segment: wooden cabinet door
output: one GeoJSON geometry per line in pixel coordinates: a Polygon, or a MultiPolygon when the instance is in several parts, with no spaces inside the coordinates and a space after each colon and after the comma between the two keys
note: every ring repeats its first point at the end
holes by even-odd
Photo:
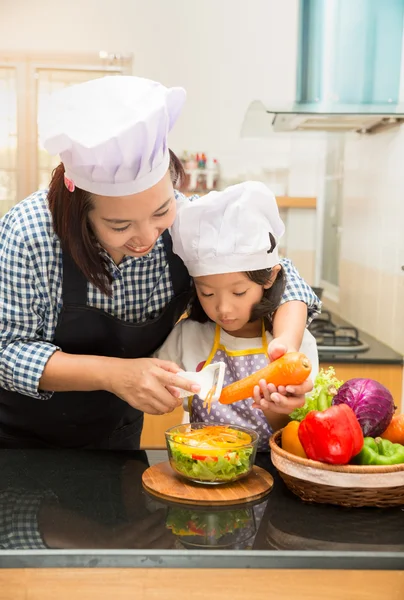
{"type": "MultiPolygon", "coordinates": [[[[353,378],[370,378],[379,382],[389,389],[394,399],[397,409],[396,414],[402,412],[402,389],[403,367],[400,365],[366,364],[362,363],[342,364],[333,364],[338,378],[346,381],[353,378]]],[[[330,363],[320,363],[321,368],[327,368],[330,363]]]]}
{"type": "Polygon", "coordinates": [[[144,414],[144,425],[141,440],[141,448],[151,449],[154,448],[166,448],[164,432],[171,427],[181,424],[184,412],[182,406],[180,406],[171,413],[163,415],[152,415],[144,414]]]}

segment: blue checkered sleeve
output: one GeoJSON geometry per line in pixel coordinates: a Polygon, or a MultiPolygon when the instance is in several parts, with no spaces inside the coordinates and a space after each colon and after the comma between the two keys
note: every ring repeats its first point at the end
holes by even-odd
{"type": "Polygon", "coordinates": [[[26,492],[25,490],[13,489],[8,489],[0,492],[0,548],[4,550],[31,549],[47,549],[39,530],[38,519],[38,513],[41,505],[45,499],[51,499],[55,502],[56,498],[53,492],[26,492]]]}
{"type": "Polygon", "coordinates": [[[308,317],[307,324],[309,324],[315,316],[321,312],[321,302],[312,289],[300,276],[297,270],[289,259],[282,259],[281,262],[286,278],[286,284],[284,293],[280,304],[295,300],[304,302],[308,308],[308,317]]]}
{"type": "Polygon", "coordinates": [[[38,391],[39,382],[48,359],[58,349],[54,345],[41,339],[41,332],[43,325],[43,303],[28,248],[19,231],[17,223],[13,222],[13,215],[9,213],[0,223],[0,309],[1,313],[0,326],[0,385],[8,390],[45,400],[51,397],[52,393],[38,391]]]}

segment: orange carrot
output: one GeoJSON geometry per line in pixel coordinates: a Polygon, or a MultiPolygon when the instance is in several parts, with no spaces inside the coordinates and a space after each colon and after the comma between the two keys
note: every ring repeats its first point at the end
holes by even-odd
{"type": "Polygon", "coordinates": [[[277,359],[255,373],[245,378],[231,384],[223,389],[219,401],[222,404],[230,404],[248,398],[252,396],[254,387],[263,379],[268,383],[272,383],[276,386],[299,385],[307,379],[311,371],[311,364],[308,358],[304,354],[296,352],[290,352],[277,359]]]}

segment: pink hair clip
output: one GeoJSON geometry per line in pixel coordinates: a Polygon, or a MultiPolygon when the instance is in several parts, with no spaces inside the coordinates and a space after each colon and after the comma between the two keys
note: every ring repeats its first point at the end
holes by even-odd
{"type": "Polygon", "coordinates": [[[75,190],[75,186],[74,182],[67,177],[65,173],[64,178],[64,183],[69,192],[73,192],[75,190]]]}

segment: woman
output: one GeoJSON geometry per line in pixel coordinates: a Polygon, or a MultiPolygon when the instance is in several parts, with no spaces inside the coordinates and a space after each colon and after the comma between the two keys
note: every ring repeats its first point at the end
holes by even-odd
{"type": "MultiPolygon", "coordinates": [[[[176,388],[180,387],[193,394],[200,389],[178,375],[179,368],[174,363],[148,358],[164,341],[187,305],[191,279],[181,260],[173,253],[169,229],[174,222],[179,194],[174,192],[173,185],[181,175],[181,164],[168,149],[166,136],[180,114],[185,98],[185,91],[179,88],[168,89],[158,83],[135,77],[106,77],[68,88],[58,93],[49,108],[42,127],[44,146],[52,154],[59,154],[62,162],[55,171],[48,191],[37,192],[13,208],[0,223],[0,447],[42,447],[137,448],[139,444],[144,412],[162,415],[179,405],[176,388]]],[[[289,269],[289,286],[284,300],[298,300],[279,307],[274,322],[275,345],[270,349],[272,357],[294,347],[299,347],[305,324],[308,304],[312,313],[318,310],[317,300],[295,271],[289,269]]],[[[300,397],[308,390],[306,385],[295,391],[300,397]]]]}

